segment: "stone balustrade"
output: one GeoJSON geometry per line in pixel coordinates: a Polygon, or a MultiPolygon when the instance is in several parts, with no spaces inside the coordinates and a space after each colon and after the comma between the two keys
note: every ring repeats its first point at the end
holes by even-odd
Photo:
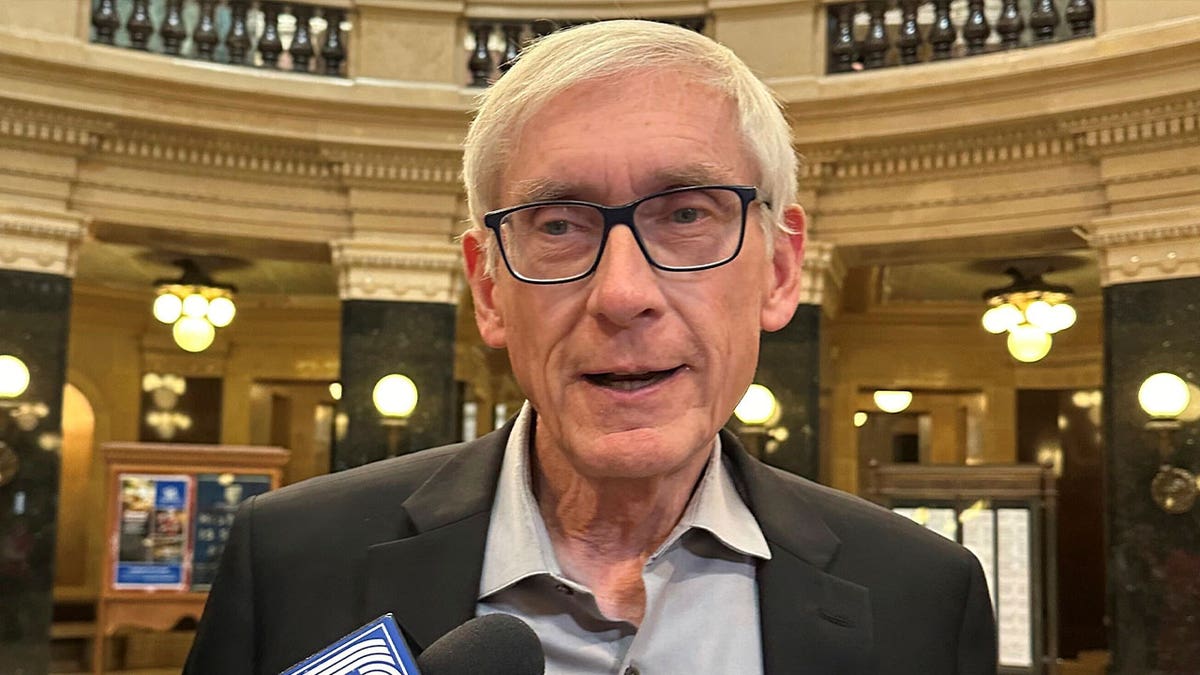
{"type": "Polygon", "coordinates": [[[347,68],[346,36],[353,27],[344,8],[303,3],[254,0],[93,0],[91,19],[91,40],[95,43],[221,63],[345,77],[347,68]]]}
{"type": "Polygon", "coordinates": [[[1023,47],[1042,45],[1095,34],[1095,8],[1092,0],[978,0],[869,0],[828,5],[827,71],[832,74],[964,57],[1023,47]]]}

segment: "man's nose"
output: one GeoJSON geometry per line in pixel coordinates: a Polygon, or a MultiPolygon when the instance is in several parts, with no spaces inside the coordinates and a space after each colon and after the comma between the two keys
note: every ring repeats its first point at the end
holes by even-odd
{"type": "Polygon", "coordinates": [[[653,315],[661,311],[665,302],[659,283],[660,277],[644,255],[629,227],[617,226],[609,232],[605,249],[592,278],[588,307],[590,314],[603,316],[617,326],[628,327],[640,317],[653,315]]]}

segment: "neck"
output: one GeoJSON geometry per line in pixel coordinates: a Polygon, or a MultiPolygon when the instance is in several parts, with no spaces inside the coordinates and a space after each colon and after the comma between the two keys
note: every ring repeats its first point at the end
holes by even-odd
{"type": "Polygon", "coordinates": [[[596,595],[598,603],[607,616],[639,623],[646,603],[640,574],[646,561],[668,537],[682,516],[710,454],[698,453],[677,470],[665,475],[642,478],[598,478],[580,474],[559,449],[549,444],[535,443],[535,451],[531,453],[534,494],[561,568],[566,575],[588,586],[596,595]]]}

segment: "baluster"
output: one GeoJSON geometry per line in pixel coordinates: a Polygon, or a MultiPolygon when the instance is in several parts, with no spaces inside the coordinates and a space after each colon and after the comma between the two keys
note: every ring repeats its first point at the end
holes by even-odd
{"type": "Polygon", "coordinates": [[[951,0],[934,0],[935,12],[934,22],[930,29],[928,39],[933,48],[933,60],[941,60],[951,58],[953,45],[957,39],[957,31],[950,18],[950,8],[951,0]]]}
{"type": "Polygon", "coordinates": [[[310,21],[314,12],[313,8],[309,6],[292,4],[291,12],[295,19],[295,31],[288,51],[292,58],[292,70],[298,72],[310,72],[310,63],[315,52],[311,37],[310,21]]]}
{"type": "Polygon", "coordinates": [[[344,18],[344,11],[335,9],[325,9],[323,15],[326,20],[327,26],[323,44],[320,52],[324,62],[325,74],[335,76],[340,74],[342,65],[345,59],[345,50],[342,39],[340,26],[344,18]]]}
{"type": "Polygon", "coordinates": [[[116,0],[100,0],[92,15],[92,24],[96,29],[96,42],[103,44],[113,45],[115,33],[119,27],[120,22],[116,7],[116,0]]]}
{"type": "Polygon", "coordinates": [[[677,25],[694,32],[703,33],[706,21],[704,17],[696,17],[694,18],[679,20],[677,25]]]}
{"type": "Polygon", "coordinates": [[[246,62],[246,53],[250,48],[250,29],[246,25],[246,14],[250,7],[250,0],[229,0],[229,30],[225,31],[225,47],[229,52],[229,62],[240,64],[246,62]]]}
{"type": "Polygon", "coordinates": [[[560,29],[562,27],[553,21],[545,19],[540,19],[532,22],[531,26],[535,39],[539,39],[548,35],[560,29]]]}
{"type": "Polygon", "coordinates": [[[136,49],[144,50],[148,49],[148,41],[154,30],[154,27],[149,14],[149,0],[133,0],[131,12],[126,24],[126,29],[129,34],[132,47],[136,49]]]}
{"type": "Polygon", "coordinates": [[[866,36],[863,43],[864,67],[869,68],[878,68],[884,65],[887,53],[890,47],[890,43],[885,22],[885,14],[888,4],[886,0],[868,0],[867,5],[870,19],[866,36]]]}
{"type": "Polygon", "coordinates": [[[1052,40],[1060,19],[1055,5],[1054,0],[1034,0],[1032,4],[1029,21],[1029,25],[1033,30],[1033,38],[1035,42],[1041,42],[1052,40]]]}
{"type": "Polygon", "coordinates": [[[968,15],[963,28],[963,36],[967,44],[968,54],[978,54],[984,51],[986,41],[991,34],[991,30],[984,12],[984,0],[969,0],[968,7],[968,15]]]}
{"type": "Polygon", "coordinates": [[[902,64],[912,64],[917,62],[919,58],[918,53],[922,40],[917,17],[919,7],[925,0],[901,0],[902,19],[898,31],[898,36],[896,42],[902,64]]]}
{"type": "Polygon", "coordinates": [[[264,27],[262,35],[259,39],[257,48],[262,58],[264,65],[275,68],[283,48],[278,29],[278,19],[281,9],[278,2],[261,2],[261,9],[263,13],[264,27]]]}
{"type": "Polygon", "coordinates": [[[833,22],[833,40],[830,47],[830,72],[848,72],[852,70],[857,51],[853,33],[853,24],[855,8],[854,2],[831,7],[833,22]]]}
{"type": "Polygon", "coordinates": [[[471,23],[470,28],[473,33],[475,44],[468,65],[472,77],[471,86],[487,86],[489,78],[493,71],[493,63],[491,54],[488,48],[489,41],[493,30],[493,24],[485,22],[471,23]]]}
{"type": "Polygon", "coordinates": [[[166,0],[165,7],[165,14],[159,29],[163,42],[163,48],[165,53],[172,55],[180,54],[182,44],[187,35],[182,15],[182,0],[166,0]]]}
{"type": "Polygon", "coordinates": [[[193,43],[195,44],[197,56],[202,59],[211,61],[213,57],[213,51],[219,38],[216,28],[214,15],[216,0],[199,0],[199,18],[192,37],[193,43]]]}
{"type": "Polygon", "coordinates": [[[1002,40],[1002,44],[1005,49],[1010,49],[1018,46],[1021,34],[1025,27],[1024,21],[1018,6],[1018,0],[1004,0],[999,16],[996,22],[996,29],[1002,40]]]}
{"type": "Polygon", "coordinates": [[[1094,34],[1094,26],[1093,22],[1095,14],[1094,3],[1090,0],[1069,0],[1068,4],[1065,9],[1065,16],[1070,25],[1073,36],[1085,36],[1094,34]]]}
{"type": "Polygon", "coordinates": [[[505,47],[501,62],[498,67],[502,74],[508,70],[513,64],[519,55],[521,48],[521,36],[525,27],[521,24],[506,23],[501,26],[505,39],[505,47]]]}

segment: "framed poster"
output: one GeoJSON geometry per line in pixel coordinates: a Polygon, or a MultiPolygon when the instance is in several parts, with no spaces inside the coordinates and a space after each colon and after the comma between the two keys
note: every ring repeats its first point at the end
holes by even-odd
{"type": "Polygon", "coordinates": [[[268,474],[200,473],[195,475],[196,491],[193,540],[194,550],[190,591],[206,591],[210,588],[239,505],[246,499],[270,491],[274,479],[268,474]]]}
{"type": "Polygon", "coordinates": [[[180,474],[156,474],[120,473],[118,479],[117,528],[115,566],[113,578],[115,589],[170,590],[187,590],[188,581],[188,562],[190,558],[190,529],[188,522],[191,506],[193,482],[191,476],[180,474]]]}

